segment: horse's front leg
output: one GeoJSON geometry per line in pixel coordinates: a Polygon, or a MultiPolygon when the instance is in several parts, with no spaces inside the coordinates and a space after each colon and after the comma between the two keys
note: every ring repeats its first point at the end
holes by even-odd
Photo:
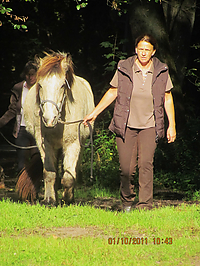
{"type": "Polygon", "coordinates": [[[74,189],[76,178],[76,170],[77,164],[79,157],[80,149],[80,145],[78,140],[76,140],[76,141],[70,144],[66,145],[66,147],[64,147],[64,158],[63,163],[64,173],[62,181],[63,187],[63,199],[67,205],[74,202],[74,189]]]}
{"type": "Polygon", "coordinates": [[[52,171],[49,171],[44,168],[43,173],[44,181],[44,185],[45,191],[43,203],[46,204],[54,204],[56,203],[56,199],[54,187],[56,176],[56,172],[52,171]]]}
{"type": "Polygon", "coordinates": [[[56,196],[54,187],[56,178],[56,162],[57,164],[56,154],[54,150],[50,147],[45,147],[45,155],[43,159],[43,163],[44,167],[43,171],[44,185],[45,191],[44,198],[43,202],[46,204],[55,204],[56,202],[56,196]]]}
{"type": "Polygon", "coordinates": [[[56,200],[55,192],[54,187],[56,176],[56,169],[55,165],[56,163],[56,159],[55,152],[52,147],[49,143],[43,136],[43,134],[41,134],[41,126],[42,128],[40,116],[38,114],[38,120],[36,121],[36,125],[34,130],[35,134],[35,137],[40,153],[43,164],[43,169],[44,189],[45,189],[43,203],[46,204],[55,204],[56,200]]]}

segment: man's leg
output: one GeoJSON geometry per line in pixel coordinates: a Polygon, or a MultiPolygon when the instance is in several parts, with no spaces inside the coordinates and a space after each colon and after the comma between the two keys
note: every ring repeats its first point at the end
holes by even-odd
{"type": "Polygon", "coordinates": [[[134,175],[136,171],[137,161],[137,144],[138,130],[127,128],[124,142],[123,139],[119,137],[116,137],[117,146],[118,148],[120,167],[120,182],[121,180],[120,186],[121,202],[122,200],[123,207],[127,207],[131,206],[135,198],[134,187],[134,175]]]}
{"type": "Polygon", "coordinates": [[[138,157],[139,179],[139,201],[137,205],[137,208],[145,208],[150,209],[152,208],[153,200],[153,163],[154,155],[156,147],[155,136],[156,138],[155,128],[150,128],[146,129],[140,130],[138,137],[138,157]]]}

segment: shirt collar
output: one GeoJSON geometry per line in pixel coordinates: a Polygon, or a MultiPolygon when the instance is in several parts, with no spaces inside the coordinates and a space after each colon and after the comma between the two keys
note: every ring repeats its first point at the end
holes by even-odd
{"type": "MultiPolygon", "coordinates": [[[[140,72],[141,72],[141,70],[135,61],[133,67],[135,73],[140,72]]],[[[149,73],[153,74],[154,68],[154,66],[152,62],[150,69],[146,72],[149,73]]]]}
{"type": "Polygon", "coordinates": [[[26,80],[23,84],[23,88],[29,89],[28,88],[26,80]]]}

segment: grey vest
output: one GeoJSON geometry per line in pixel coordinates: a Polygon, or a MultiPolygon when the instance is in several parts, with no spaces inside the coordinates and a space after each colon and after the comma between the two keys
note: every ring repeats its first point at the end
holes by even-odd
{"type": "MultiPolygon", "coordinates": [[[[116,134],[124,139],[129,115],[130,105],[130,101],[132,93],[133,87],[133,75],[132,68],[136,58],[136,56],[132,56],[125,60],[120,60],[118,64],[118,94],[116,100],[114,111],[113,118],[109,127],[110,130],[116,134]]],[[[159,139],[164,137],[164,109],[165,91],[167,82],[168,74],[168,69],[167,65],[163,63],[158,59],[154,57],[153,59],[154,69],[153,77],[152,82],[152,92],[153,96],[154,112],[156,131],[156,143],[159,139]]]]}

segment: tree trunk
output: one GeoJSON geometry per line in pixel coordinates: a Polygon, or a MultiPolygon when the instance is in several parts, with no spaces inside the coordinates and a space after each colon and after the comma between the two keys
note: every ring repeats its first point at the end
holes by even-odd
{"type": "Polygon", "coordinates": [[[175,62],[176,67],[179,80],[181,87],[183,82],[185,74],[185,69],[187,65],[189,49],[191,44],[190,42],[195,19],[196,5],[196,0],[169,0],[167,1],[163,1],[162,4],[168,33],[172,56],[175,62]]]}

